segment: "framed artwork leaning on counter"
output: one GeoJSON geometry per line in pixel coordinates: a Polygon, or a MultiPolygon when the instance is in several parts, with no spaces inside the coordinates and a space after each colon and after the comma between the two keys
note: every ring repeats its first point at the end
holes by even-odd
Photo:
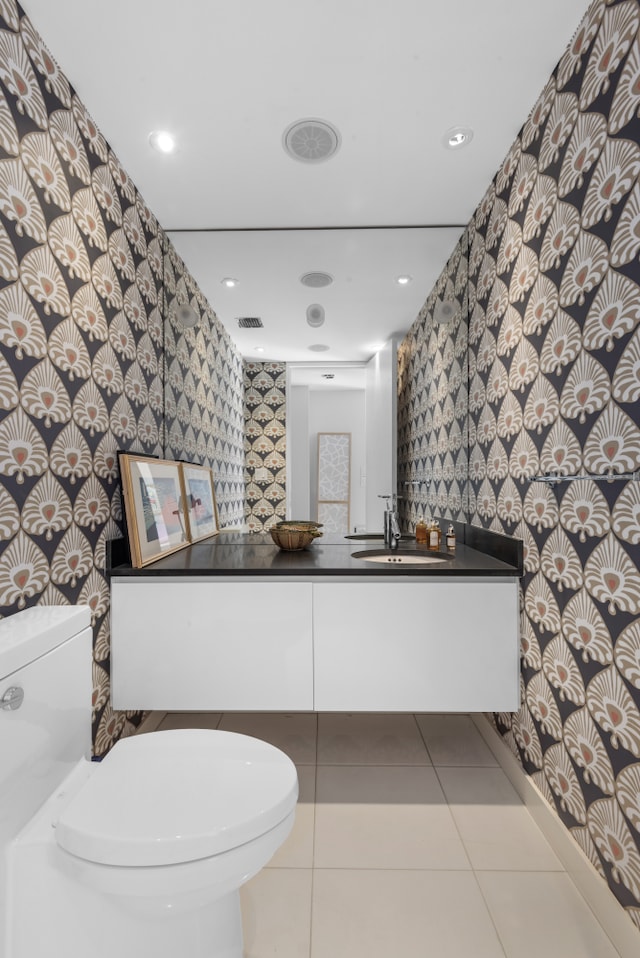
{"type": "Polygon", "coordinates": [[[188,538],[191,543],[219,533],[219,523],[213,481],[213,475],[210,468],[194,464],[180,463],[181,474],[183,482],[183,487],[188,538]]]}
{"type": "Polygon", "coordinates": [[[136,569],[142,567],[189,544],[188,523],[184,507],[185,500],[182,483],[181,465],[177,462],[119,452],[118,458],[122,482],[126,524],[132,564],[136,569]]]}

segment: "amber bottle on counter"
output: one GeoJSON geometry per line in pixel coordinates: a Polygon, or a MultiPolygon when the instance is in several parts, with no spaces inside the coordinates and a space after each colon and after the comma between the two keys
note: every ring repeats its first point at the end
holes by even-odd
{"type": "Polygon", "coordinates": [[[427,543],[427,535],[428,533],[427,526],[423,518],[420,518],[415,527],[415,535],[417,543],[427,543]]]}

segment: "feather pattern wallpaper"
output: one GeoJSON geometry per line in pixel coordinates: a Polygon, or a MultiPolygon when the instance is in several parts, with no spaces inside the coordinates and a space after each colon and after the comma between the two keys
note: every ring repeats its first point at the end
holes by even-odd
{"type": "Polygon", "coordinates": [[[286,364],[274,362],[246,362],[244,363],[245,495],[245,520],[247,531],[254,533],[265,532],[275,523],[285,518],[286,512],[286,364]]]}
{"type": "Polygon", "coordinates": [[[473,524],[523,539],[526,569],[521,588],[521,706],[518,713],[493,716],[498,731],[636,924],[640,927],[640,482],[582,480],[551,485],[529,479],[544,474],[615,476],[640,470],[640,4],[634,0],[595,0],[517,137],[434,290],[400,349],[400,479],[429,474],[429,493],[410,485],[404,519],[411,523],[425,498],[438,515],[456,515],[459,497],[455,486],[456,450],[465,431],[455,415],[460,376],[453,359],[461,325],[468,327],[468,514],[473,524]],[[462,318],[448,330],[433,322],[438,298],[457,300],[462,318]],[[456,278],[468,272],[465,294],[456,278]]]}
{"type": "Polygon", "coordinates": [[[122,504],[117,462],[117,450],[193,460],[214,468],[221,524],[243,522],[243,361],[127,174],[22,10],[13,0],[0,0],[0,613],[5,616],[33,604],[89,604],[94,628],[93,694],[95,755],[103,755],[119,737],[130,734],[140,722],[141,713],[115,713],[109,706],[109,588],[105,573],[105,541],[123,535],[122,504]],[[201,317],[196,330],[179,330],[174,321],[173,303],[190,303],[201,317]]]}

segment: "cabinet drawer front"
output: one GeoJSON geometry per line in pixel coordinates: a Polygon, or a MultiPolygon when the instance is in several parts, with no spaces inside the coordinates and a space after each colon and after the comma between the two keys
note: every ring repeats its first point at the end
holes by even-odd
{"type": "Polygon", "coordinates": [[[313,708],[312,647],[311,623],[312,587],[310,583],[299,583],[176,581],[121,579],[112,582],[112,695],[114,709],[204,710],[309,710],[313,708]]]}
{"type": "Polygon", "coordinates": [[[510,711],[518,708],[519,688],[518,590],[516,581],[453,581],[444,579],[420,583],[314,583],[314,653],[315,709],[319,711],[510,711]]]}

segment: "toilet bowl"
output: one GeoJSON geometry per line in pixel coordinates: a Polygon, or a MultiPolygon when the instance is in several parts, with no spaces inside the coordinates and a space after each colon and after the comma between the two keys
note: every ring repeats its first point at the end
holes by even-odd
{"type": "Polygon", "coordinates": [[[285,754],[267,743],[233,732],[193,729],[158,732],[119,740],[101,763],[87,761],[86,748],[90,716],[90,638],[87,609],[30,609],[0,622],[0,703],[21,700],[21,705],[0,710],[0,782],[8,800],[8,814],[0,819],[4,866],[0,886],[6,931],[0,958],[107,956],[169,958],[181,953],[194,958],[242,958],[239,887],[263,867],[286,838],[292,826],[298,791],[295,766],[285,754]]]}

